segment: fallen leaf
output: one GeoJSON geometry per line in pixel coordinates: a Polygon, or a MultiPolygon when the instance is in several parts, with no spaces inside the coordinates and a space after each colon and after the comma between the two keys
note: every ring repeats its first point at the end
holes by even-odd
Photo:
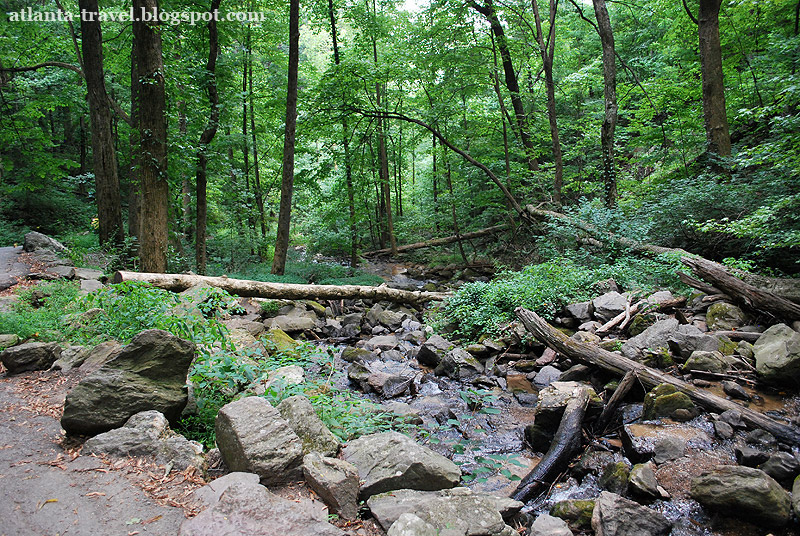
{"type": "Polygon", "coordinates": [[[54,498],[52,499],[48,499],[43,502],[38,503],[37,505],[37,509],[40,509],[45,505],[49,503],[57,503],[58,501],[58,499],[54,498]]]}

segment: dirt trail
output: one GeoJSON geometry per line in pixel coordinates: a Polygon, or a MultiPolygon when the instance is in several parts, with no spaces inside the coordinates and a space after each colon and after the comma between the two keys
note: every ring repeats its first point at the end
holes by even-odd
{"type": "Polygon", "coordinates": [[[59,422],[65,391],[78,379],[56,373],[43,372],[11,377],[0,375],[0,521],[0,536],[33,535],[53,536],[78,535],[175,535],[185,516],[182,508],[163,505],[179,502],[198,482],[179,473],[173,473],[165,478],[163,469],[128,460],[112,462],[94,457],[77,455],[62,443],[64,438],[59,422]],[[162,497],[158,502],[153,495],[162,497]]]}

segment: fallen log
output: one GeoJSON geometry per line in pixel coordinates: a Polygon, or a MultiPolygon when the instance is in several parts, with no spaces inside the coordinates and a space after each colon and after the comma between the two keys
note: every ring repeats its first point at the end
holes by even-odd
{"type": "MultiPolygon", "coordinates": [[[[402,253],[413,250],[449,244],[462,240],[468,240],[496,233],[507,229],[509,227],[505,224],[495,226],[471,232],[409,244],[397,247],[397,253],[402,253]]],[[[392,253],[391,249],[381,249],[362,253],[363,256],[372,256],[387,255],[392,253]]]]}
{"type": "Polygon", "coordinates": [[[548,451],[535,467],[522,480],[511,496],[515,500],[526,502],[536,497],[548,488],[565,468],[580,448],[582,436],[582,423],[589,400],[589,390],[584,387],[579,387],[568,402],[553,441],[548,451]]]}
{"type": "Polygon", "coordinates": [[[417,304],[444,299],[450,295],[445,293],[399,290],[382,285],[377,287],[352,285],[310,285],[275,283],[236,279],[225,277],[212,277],[189,274],[166,274],[119,271],[114,273],[113,282],[118,283],[125,281],[140,281],[149,283],[155,287],[176,292],[180,292],[198,284],[205,284],[222,289],[232,294],[244,297],[254,297],[295,300],[304,299],[361,299],[384,300],[402,303],[417,304]]]}
{"type": "Polygon", "coordinates": [[[552,327],[534,312],[519,307],[514,311],[526,329],[540,341],[565,356],[589,364],[597,366],[622,376],[631,370],[635,371],[639,380],[647,389],[663,383],[671,384],[679,391],[684,393],[696,404],[708,411],[719,413],[729,410],[735,410],[741,413],[743,420],[748,426],[765,430],[789,445],[800,445],[800,431],[792,427],[779,423],[760,413],[712,394],[697,386],[689,384],[657,370],[643,365],[632,360],[590,344],[581,343],[568,337],[552,327]]]}
{"type": "Polygon", "coordinates": [[[784,318],[788,320],[800,320],[800,305],[766,290],[761,290],[743,281],[730,273],[721,265],[705,259],[685,257],[680,261],[690,268],[698,276],[730,296],[737,302],[746,307],[772,316],[784,318]]]}
{"type": "Polygon", "coordinates": [[[638,378],[635,370],[629,370],[625,375],[608,401],[601,414],[594,424],[594,430],[597,434],[601,434],[611,421],[611,419],[617,407],[621,401],[627,394],[633,386],[638,378]]]}

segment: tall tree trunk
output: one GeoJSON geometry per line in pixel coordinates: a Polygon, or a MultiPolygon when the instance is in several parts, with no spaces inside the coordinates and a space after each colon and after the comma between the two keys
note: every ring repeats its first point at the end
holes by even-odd
{"type": "Polygon", "coordinates": [[[129,139],[131,158],[129,174],[128,221],[128,235],[137,239],[134,251],[129,253],[139,256],[139,238],[142,234],[141,225],[142,216],[141,211],[141,185],[139,163],[139,104],[140,98],[139,94],[140,86],[138,63],[138,54],[139,43],[135,37],[132,41],[131,62],[131,133],[129,139]]]}
{"type": "Polygon", "coordinates": [[[290,0],[289,54],[288,71],[287,97],[281,195],[276,242],[272,268],[272,274],[283,275],[285,268],[289,239],[294,173],[294,162],[298,90],[299,47],[299,0],[290,0]]]}
{"type": "Polygon", "coordinates": [[[82,49],[84,71],[87,87],[92,135],[92,150],[99,221],[99,240],[101,245],[122,245],[124,238],[121,208],[120,191],[114,135],[112,128],[112,115],[104,81],[101,25],[98,19],[98,0],[80,0],[79,8],[82,12],[95,13],[94,17],[81,17],[82,49]]]}
{"type": "Polygon", "coordinates": [[[724,157],[731,156],[731,143],[726,108],[720,39],[719,32],[719,15],[721,0],[700,0],[699,5],[698,27],[702,82],[703,108],[708,152],[724,157]]]}
{"type": "MultiPolygon", "coordinates": [[[[211,107],[209,121],[200,137],[197,157],[196,180],[196,232],[195,255],[197,272],[201,275],[205,275],[207,262],[206,239],[207,215],[207,148],[215,136],[218,128],[219,114],[219,99],[216,80],[216,64],[218,53],[218,36],[216,18],[212,16],[208,23],[209,33],[209,54],[206,66],[208,96],[211,107]]],[[[209,12],[213,15],[218,10],[221,0],[212,0],[209,12]]]]}
{"type": "Polygon", "coordinates": [[[435,229],[438,235],[439,229],[438,206],[438,177],[437,154],[437,139],[435,135],[432,135],[432,185],[433,209],[435,229]]]}
{"type": "Polygon", "coordinates": [[[470,5],[474,9],[486,17],[489,22],[500,52],[505,78],[506,87],[510,92],[513,110],[515,114],[517,129],[526,154],[526,160],[530,171],[537,171],[539,166],[530,132],[527,114],[524,109],[518,79],[513,64],[504,31],[491,0],[484,0],[482,5],[473,0],[470,5]]]}
{"type": "Polygon", "coordinates": [[[252,140],[253,162],[253,181],[256,204],[258,211],[262,239],[266,237],[267,231],[263,190],[260,178],[260,169],[259,165],[257,136],[255,126],[255,120],[254,103],[252,51],[250,47],[250,38],[248,32],[248,56],[249,60],[248,65],[249,72],[248,81],[248,93],[250,112],[249,116],[250,120],[250,131],[252,140]]]}
{"type": "MultiPolygon", "coordinates": [[[[342,139],[344,154],[345,179],[348,198],[350,234],[351,241],[350,254],[350,264],[351,268],[355,268],[358,262],[357,255],[357,232],[355,210],[354,190],[352,172],[352,167],[349,144],[349,130],[347,117],[342,115],[342,139]]],[[[331,29],[332,41],[334,56],[334,61],[337,66],[340,65],[340,57],[336,24],[335,7],[334,9],[333,0],[328,0],[328,5],[331,29]]],[[[347,94],[343,92],[342,98],[344,104],[347,104],[347,94]]]]}
{"type": "Polygon", "coordinates": [[[536,26],[536,36],[543,64],[547,97],[547,107],[552,143],[554,164],[553,203],[559,210],[562,204],[563,166],[562,151],[560,141],[556,115],[555,90],[553,75],[553,66],[555,43],[555,23],[558,4],[557,0],[550,0],[549,27],[549,33],[546,41],[543,32],[541,19],[538,7],[538,0],[531,0],[536,26]]]}
{"type": "Polygon", "coordinates": [[[618,114],[618,107],[616,95],[616,60],[614,36],[605,0],[592,0],[598,25],[597,29],[601,42],[603,63],[605,115],[601,130],[601,147],[603,159],[603,179],[605,188],[606,204],[607,208],[615,208],[617,200],[617,185],[614,155],[615,130],[618,114]]]}
{"type": "Polygon", "coordinates": [[[141,192],[141,229],[139,238],[142,269],[148,272],[167,272],[168,219],[167,139],[165,82],[163,72],[162,44],[160,34],[154,27],[160,23],[141,20],[141,13],[159,13],[158,0],[133,0],[134,12],[133,35],[136,42],[138,87],[138,125],[140,146],[138,167],[141,192]]]}

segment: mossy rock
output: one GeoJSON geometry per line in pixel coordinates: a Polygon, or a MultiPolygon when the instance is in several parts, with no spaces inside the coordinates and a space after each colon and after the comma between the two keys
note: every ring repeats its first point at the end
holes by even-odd
{"type": "Polygon", "coordinates": [[[546,452],[549,448],[553,440],[553,434],[546,428],[542,426],[534,424],[532,424],[525,427],[524,434],[525,439],[530,446],[532,451],[537,452],[546,452]]]}
{"type": "Polygon", "coordinates": [[[324,306],[317,302],[313,300],[303,300],[303,302],[319,316],[324,318],[326,315],[326,311],[324,306]]]}
{"type": "Polygon", "coordinates": [[[738,306],[724,302],[716,302],[709,307],[706,313],[706,323],[710,331],[726,331],[738,328],[744,325],[747,321],[747,317],[743,311],[738,306]]]}
{"type": "Polygon", "coordinates": [[[647,313],[643,314],[636,314],[628,328],[628,334],[632,337],[639,335],[656,322],[656,317],[652,314],[647,313]]]}
{"type": "Polygon", "coordinates": [[[717,336],[720,341],[720,345],[718,351],[726,356],[730,356],[734,354],[738,348],[738,344],[726,336],[717,336]]]}
{"type": "Polygon", "coordinates": [[[598,481],[600,487],[615,494],[623,495],[627,489],[630,475],[630,467],[624,462],[620,461],[606,465],[598,481]]]}
{"type": "Polygon", "coordinates": [[[595,504],[595,500],[578,500],[572,499],[558,502],[553,505],[550,511],[550,515],[564,519],[573,529],[582,530],[587,530],[591,529],[591,520],[595,504]]]}
{"type": "Polygon", "coordinates": [[[0,337],[0,350],[4,350],[12,346],[16,345],[19,341],[19,337],[15,334],[2,334],[0,337]]]}
{"type": "Polygon", "coordinates": [[[673,356],[670,352],[668,348],[660,347],[654,350],[647,350],[644,354],[643,364],[655,368],[659,368],[663,369],[671,367],[676,364],[673,356]]]}
{"type": "Polygon", "coordinates": [[[664,383],[657,386],[645,395],[643,407],[643,419],[650,420],[662,417],[674,417],[676,411],[682,409],[694,413],[696,409],[690,398],[685,394],[678,391],[673,385],[664,383]]]}
{"type": "Polygon", "coordinates": [[[295,350],[300,344],[294,339],[282,330],[279,328],[272,328],[266,332],[263,338],[267,341],[279,352],[295,350]]]}
{"type": "Polygon", "coordinates": [[[359,348],[350,346],[346,348],[342,351],[341,358],[345,361],[349,362],[353,362],[361,360],[367,358],[373,354],[369,351],[363,348],[359,348]]]}

